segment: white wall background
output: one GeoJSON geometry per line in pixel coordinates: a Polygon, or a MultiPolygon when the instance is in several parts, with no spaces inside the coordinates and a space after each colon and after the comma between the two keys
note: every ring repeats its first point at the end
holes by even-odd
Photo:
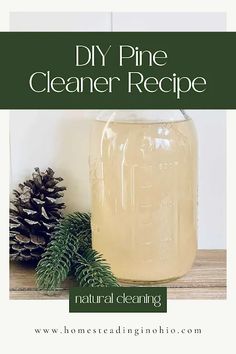
{"type": "MultiPolygon", "coordinates": [[[[11,137],[11,185],[13,189],[20,182],[30,175],[35,166],[45,169],[49,166],[65,179],[65,184],[68,188],[65,197],[68,212],[76,210],[89,210],[90,206],[89,194],[88,169],[89,135],[91,123],[97,113],[96,111],[60,110],[22,110],[11,112],[10,127],[11,137]]],[[[14,31],[150,31],[224,31],[226,27],[226,16],[222,13],[99,13],[12,13],[10,17],[10,28],[14,31]]],[[[194,121],[197,129],[199,144],[199,248],[226,248],[226,199],[226,165],[226,115],[224,111],[218,110],[191,110],[187,111],[194,121]]]]}

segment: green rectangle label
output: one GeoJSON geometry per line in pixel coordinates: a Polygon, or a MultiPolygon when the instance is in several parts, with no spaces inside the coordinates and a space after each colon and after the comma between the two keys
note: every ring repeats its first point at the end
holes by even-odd
{"type": "Polygon", "coordinates": [[[190,109],[236,109],[236,92],[235,88],[236,76],[236,32],[54,32],[0,32],[1,55],[0,60],[0,108],[5,109],[158,109],[175,109],[179,108],[190,109]]]}
{"type": "Polygon", "coordinates": [[[69,294],[69,311],[72,312],[167,312],[167,288],[163,287],[96,287],[77,287],[75,288],[71,288],[69,294]]]}

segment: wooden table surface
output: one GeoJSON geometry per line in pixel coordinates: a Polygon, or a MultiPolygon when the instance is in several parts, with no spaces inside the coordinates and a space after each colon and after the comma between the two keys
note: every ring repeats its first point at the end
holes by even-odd
{"type": "MultiPolygon", "coordinates": [[[[198,250],[196,260],[190,272],[183,277],[172,282],[160,284],[153,284],[150,286],[166,286],[168,289],[168,299],[226,299],[226,250],[198,250]]],[[[68,289],[76,284],[73,279],[68,279],[63,283],[62,288],[57,290],[53,295],[48,295],[42,291],[38,291],[35,282],[35,271],[33,267],[28,265],[24,265],[12,262],[10,266],[10,299],[28,299],[48,299],[68,299],[68,289]]],[[[129,286],[129,284],[120,284],[123,286],[129,286]]]]}

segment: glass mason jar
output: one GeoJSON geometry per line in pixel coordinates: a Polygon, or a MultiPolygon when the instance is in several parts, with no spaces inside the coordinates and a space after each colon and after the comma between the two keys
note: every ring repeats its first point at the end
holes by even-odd
{"type": "Polygon", "coordinates": [[[180,277],[190,270],[196,254],[197,242],[197,144],[194,124],[184,111],[176,110],[119,110],[115,111],[103,111],[94,123],[91,141],[90,160],[90,174],[92,205],[92,244],[94,249],[101,253],[110,265],[115,276],[122,281],[145,283],[152,282],[165,282],[180,277]]]}

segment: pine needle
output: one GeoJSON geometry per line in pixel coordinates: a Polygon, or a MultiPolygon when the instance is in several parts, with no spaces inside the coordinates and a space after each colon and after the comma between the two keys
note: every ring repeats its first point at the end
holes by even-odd
{"type": "Polygon", "coordinates": [[[59,288],[61,284],[67,277],[70,272],[74,274],[79,286],[86,287],[84,286],[99,287],[119,286],[116,279],[112,273],[110,267],[100,254],[94,250],[92,250],[91,237],[91,232],[90,215],[86,213],[82,213],[76,212],[65,217],[58,225],[51,241],[37,266],[36,273],[36,279],[39,290],[54,291],[59,288]]]}
{"type": "Polygon", "coordinates": [[[74,261],[74,274],[79,286],[84,287],[115,287],[119,286],[116,279],[112,273],[109,265],[103,257],[103,256],[96,251],[91,249],[87,249],[82,256],[82,255],[77,254],[74,261]]]}
{"type": "Polygon", "coordinates": [[[86,213],[80,213],[76,212],[67,216],[61,221],[57,227],[52,240],[49,244],[38,265],[36,271],[37,283],[39,290],[55,291],[67,277],[70,271],[75,253],[80,249],[82,252],[84,248],[91,247],[91,238],[90,215],[86,213]]]}

